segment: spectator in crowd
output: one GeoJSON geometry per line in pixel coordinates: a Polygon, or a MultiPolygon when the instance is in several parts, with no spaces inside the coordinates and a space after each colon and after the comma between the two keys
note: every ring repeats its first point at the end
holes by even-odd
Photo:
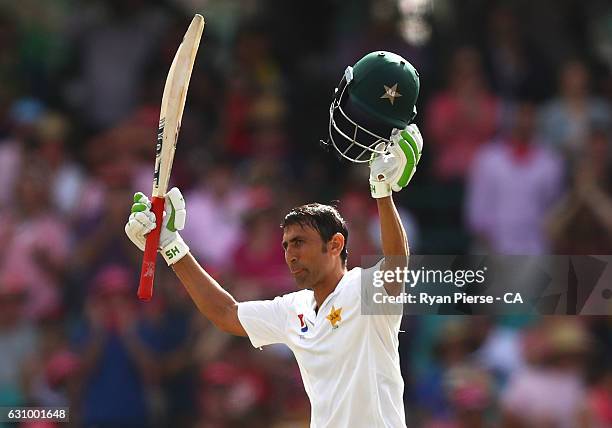
{"type": "Polygon", "coordinates": [[[80,363],[79,356],[70,350],[64,327],[64,319],[58,313],[39,322],[39,339],[36,353],[23,361],[23,367],[25,380],[24,385],[28,404],[33,406],[54,407],[71,407],[76,401],[79,386],[77,382],[80,363]]]}
{"type": "Polygon", "coordinates": [[[202,368],[201,375],[200,405],[201,417],[196,424],[196,428],[239,427],[244,426],[244,421],[248,421],[248,426],[256,428],[263,428],[269,426],[266,421],[272,405],[270,401],[270,386],[268,380],[268,374],[253,365],[249,356],[252,352],[241,343],[243,342],[231,341],[229,356],[221,361],[211,362],[202,368]]]}
{"type": "Polygon", "coordinates": [[[594,384],[589,390],[584,405],[584,411],[578,428],[603,428],[612,426],[612,365],[607,354],[606,355],[598,368],[599,372],[594,384]]]}
{"type": "Polygon", "coordinates": [[[434,428],[437,424],[441,426],[452,421],[454,416],[450,404],[450,396],[446,393],[445,384],[448,374],[455,368],[464,367],[468,362],[468,357],[471,351],[468,337],[467,324],[459,320],[454,320],[445,323],[441,328],[431,350],[433,363],[430,368],[417,379],[415,387],[415,396],[419,405],[422,420],[431,423],[434,428]]]}
{"type": "Polygon", "coordinates": [[[453,411],[454,415],[450,423],[431,426],[438,428],[479,428],[492,427],[490,416],[486,413],[491,407],[495,398],[493,389],[494,385],[490,376],[485,370],[475,365],[467,365],[463,367],[457,367],[450,369],[445,378],[445,392],[450,405],[453,411]]]}
{"type": "Polygon", "coordinates": [[[243,232],[241,224],[241,220],[247,211],[249,202],[248,194],[239,181],[231,164],[228,160],[220,159],[212,162],[208,167],[202,166],[201,177],[196,187],[186,194],[186,198],[189,202],[189,211],[199,221],[189,222],[182,234],[189,240],[193,254],[202,258],[209,269],[220,271],[226,268],[231,259],[231,254],[238,246],[243,232]],[[214,238],[214,244],[210,243],[214,238]]]}
{"type": "Polygon", "coordinates": [[[156,137],[155,130],[158,126],[159,116],[158,110],[152,113],[143,108],[111,128],[95,134],[85,142],[84,153],[90,177],[84,184],[81,200],[78,206],[79,211],[98,213],[103,207],[104,194],[108,188],[121,186],[132,187],[145,185],[151,187],[151,140],[155,141],[156,137]]]}
{"type": "Polygon", "coordinates": [[[303,387],[300,374],[298,368],[285,364],[285,375],[273,380],[277,385],[275,389],[277,400],[277,404],[280,400],[280,408],[272,428],[308,428],[310,425],[310,404],[302,392],[303,387]]]}
{"type": "Polygon", "coordinates": [[[612,123],[612,111],[609,103],[602,99],[591,94],[591,75],[587,64],[577,59],[573,59],[566,62],[561,69],[559,77],[559,87],[557,96],[542,107],[540,115],[541,129],[544,137],[572,163],[584,148],[589,135],[591,124],[595,123],[609,127],[612,123]]]}
{"type": "Polygon", "coordinates": [[[548,231],[553,244],[554,252],[560,254],[612,254],[612,171],[610,153],[610,137],[607,130],[595,127],[591,132],[584,149],[584,153],[577,159],[573,176],[573,184],[571,188],[551,213],[549,217],[548,231]]]}
{"type": "MultiPolygon", "coordinates": [[[[288,137],[284,130],[284,118],[286,106],[281,97],[271,94],[259,96],[252,104],[248,118],[247,133],[252,145],[252,153],[241,166],[247,179],[251,184],[273,186],[286,177],[292,177],[292,172],[286,163],[288,137]]],[[[276,189],[280,192],[285,189],[276,189]]]]}
{"type": "MultiPolygon", "coordinates": [[[[378,242],[378,236],[374,236],[371,232],[371,224],[376,214],[376,207],[371,204],[371,200],[361,192],[352,192],[350,191],[342,195],[339,210],[344,213],[347,223],[350,227],[350,254],[347,260],[347,266],[349,269],[357,266],[363,266],[362,257],[369,256],[374,256],[380,253],[378,242]]],[[[411,236],[411,245],[412,247],[412,234],[411,236]]]]}
{"type": "Polygon", "coordinates": [[[94,279],[85,310],[87,321],[74,332],[74,347],[82,359],[80,374],[83,387],[80,405],[82,427],[147,427],[151,425],[149,404],[147,400],[146,388],[155,384],[158,374],[156,355],[159,345],[159,335],[144,322],[133,297],[134,276],[130,271],[118,266],[105,266],[94,279]]]}
{"type": "Polygon", "coordinates": [[[122,236],[122,227],[118,225],[119,211],[125,206],[126,196],[129,204],[131,191],[122,185],[114,185],[113,187],[101,188],[104,204],[100,207],[100,211],[92,211],[90,215],[79,220],[74,229],[73,234],[76,243],[73,257],[70,268],[71,284],[69,293],[79,310],[84,299],[90,291],[86,285],[91,284],[94,276],[105,266],[110,264],[119,265],[130,268],[142,261],[140,255],[134,252],[122,236]]]}
{"type": "Polygon", "coordinates": [[[447,87],[433,97],[427,106],[425,113],[427,142],[433,157],[433,173],[436,179],[444,181],[463,180],[470,170],[474,156],[480,146],[489,141],[493,136],[497,128],[499,110],[500,106],[497,96],[489,91],[482,67],[480,54],[473,47],[462,47],[453,53],[449,69],[447,87]]]}
{"type": "Polygon", "coordinates": [[[407,13],[416,12],[419,6],[415,4],[402,5],[392,1],[381,1],[365,2],[368,10],[359,12],[350,3],[338,4],[339,8],[334,29],[337,34],[333,54],[334,69],[329,71],[335,75],[340,72],[348,65],[353,63],[367,53],[380,49],[396,53],[405,58],[410,58],[410,62],[422,73],[426,73],[429,59],[427,46],[419,46],[403,34],[405,27],[400,20],[402,14],[398,8],[403,6],[407,13]]]}
{"type": "Polygon", "coordinates": [[[293,283],[286,271],[286,265],[282,252],[278,251],[278,242],[282,240],[282,232],[276,220],[279,217],[271,199],[270,191],[266,189],[267,196],[263,195],[257,205],[253,205],[245,215],[244,222],[245,234],[240,244],[233,253],[232,258],[233,271],[235,278],[234,290],[239,295],[241,300],[262,299],[271,298],[294,290],[293,283]]]}
{"type": "Polygon", "coordinates": [[[24,278],[14,272],[9,275],[5,273],[0,276],[0,404],[5,405],[25,405],[24,392],[22,388],[22,362],[33,355],[36,350],[37,340],[37,332],[32,322],[24,316],[24,308],[28,293],[28,288],[24,278]]]}
{"type": "Polygon", "coordinates": [[[545,66],[534,51],[533,44],[528,43],[525,32],[515,9],[508,3],[496,3],[488,13],[485,53],[486,64],[492,78],[493,89],[505,101],[510,102],[526,88],[533,94],[542,97],[546,90],[546,70],[545,66]]]}
{"type": "Polygon", "coordinates": [[[254,153],[254,146],[251,134],[248,129],[253,110],[259,98],[278,97],[283,89],[283,74],[271,51],[271,42],[265,23],[255,20],[243,24],[236,34],[236,38],[233,61],[230,65],[230,75],[224,115],[222,119],[225,150],[232,155],[239,158],[247,157],[254,153]]]}
{"type": "Polygon", "coordinates": [[[133,0],[129,1],[113,0],[106,2],[97,2],[88,5],[70,20],[71,26],[68,31],[71,35],[78,59],[78,66],[73,80],[69,85],[70,101],[83,119],[91,128],[98,130],[105,129],[115,124],[131,113],[137,106],[138,89],[142,82],[141,77],[165,27],[167,18],[158,7],[152,7],[143,0],[133,0]]]}
{"type": "Polygon", "coordinates": [[[0,182],[4,183],[0,190],[0,208],[10,206],[21,170],[27,165],[23,159],[26,155],[28,142],[35,137],[37,123],[46,112],[44,104],[39,99],[26,97],[11,103],[3,122],[6,127],[5,134],[0,134],[0,182]]]}
{"type": "Polygon", "coordinates": [[[24,159],[29,167],[20,171],[12,207],[0,213],[0,235],[12,251],[7,252],[0,262],[0,270],[19,272],[30,288],[29,298],[26,303],[26,315],[32,319],[38,319],[55,310],[61,303],[62,288],[67,259],[69,254],[69,237],[66,222],[51,209],[50,192],[50,173],[48,167],[37,158],[24,159]]]}
{"type": "Polygon", "coordinates": [[[157,269],[155,279],[155,299],[145,306],[143,317],[145,323],[160,333],[159,376],[162,396],[155,411],[157,423],[161,426],[171,425],[176,428],[191,428],[198,413],[196,400],[199,368],[202,363],[211,359],[208,355],[220,356],[226,348],[216,345],[216,338],[211,334],[215,329],[206,330],[200,325],[204,320],[198,314],[185,290],[181,287],[173,273],[162,269],[157,269]],[[198,342],[208,353],[198,351],[198,342]]]}
{"type": "Polygon", "coordinates": [[[509,377],[515,372],[525,366],[521,346],[521,330],[516,327],[504,324],[501,320],[491,316],[479,316],[473,315],[467,322],[469,327],[471,339],[476,349],[472,356],[473,362],[490,373],[498,386],[504,387],[509,377]]]}
{"type": "Polygon", "coordinates": [[[63,216],[71,218],[81,196],[84,178],[83,172],[79,165],[73,160],[67,146],[70,125],[67,117],[57,112],[48,112],[36,124],[35,142],[34,153],[44,161],[50,170],[50,181],[51,201],[55,209],[63,216]]]}
{"type": "Polygon", "coordinates": [[[586,393],[583,378],[586,359],[591,344],[589,336],[577,319],[567,319],[551,318],[544,321],[531,333],[537,336],[532,338],[529,360],[530,366],[514,374],[507,388],[503,393],[501,403],[503,411],[502,427],[513,428],[525,427],[542,428],[546,427],[571,428],[578,426],[586,393]]]}
{"type": "Polygon", "coordinates": [[[530,100],[524,99],[517,103],[510,131],[478,151],[470,176],[466,206],[468,226],[474,234],[479,249],[498,254],[544,254],[549,246],[544,231],[544,216],[561,193],[563,173],[561,160],[550,150],[539,142],[535,133],[535,106],[530,100]]]}

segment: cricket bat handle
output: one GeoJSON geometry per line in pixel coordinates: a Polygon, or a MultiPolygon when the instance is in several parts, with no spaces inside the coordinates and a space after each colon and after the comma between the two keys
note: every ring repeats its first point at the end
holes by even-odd
{"type": "Polygon", "coordinates": [[[165,197],[152,197],[152,206],[151,211],[155,214],[156,220],[156,227],[147,235],[141,271],[139,287],[137,295],[140,300],[149,301],[152,297],[157,255],[163,218],[163,213],[165,201],[165,197]]]}

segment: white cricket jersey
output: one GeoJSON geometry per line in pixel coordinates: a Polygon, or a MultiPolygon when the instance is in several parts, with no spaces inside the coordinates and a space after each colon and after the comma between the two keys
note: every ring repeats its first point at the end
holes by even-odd
{"type": "Polygon", "coordinates": [[[238,316],[254,347],[283,342],[293,351],[299,366],[305,389],[311,403],[311,428],[343,427],[360,428],[393,427],[405,427],[403,396],[404,383],[400,371],[398,347],[398,335],[402,315],[361,315],[361,274],[372,288],[372,273],[376,267],[365,270],[356,267],[345,274],[335,289],[325,300],[316,314],[313,290],[304,290],[284,295],[268,301],[255,301],[239,303],[238,316]]]}

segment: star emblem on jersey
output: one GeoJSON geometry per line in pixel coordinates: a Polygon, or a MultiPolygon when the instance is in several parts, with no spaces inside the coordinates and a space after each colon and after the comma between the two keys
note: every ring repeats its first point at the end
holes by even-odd
{"type": "Polygon", "coordinates": [[[332,304],[332,308],[330,312],[327,316],[326,319],[330,321],[333,329],[338,328],[338,324],[341,320],[341,316],[342,308],[340,308],[336,309],[332,304]]]}
{"type": "Polygon", "coordinates": [[[395,99],[402,96],[398,91],[397,88],[398,84],[397,83],[390,87],[384,84],[385,93],[379,98],[384,99],[388,99],[392,106],[394,103],[395,99]]]}

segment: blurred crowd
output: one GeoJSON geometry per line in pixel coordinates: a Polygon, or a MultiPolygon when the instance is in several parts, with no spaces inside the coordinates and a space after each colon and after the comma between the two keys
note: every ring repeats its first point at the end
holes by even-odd
{"type": "MultiPolygon", "coordinates": [[[[0,0],[0,239],[5,249],[0,261],[0,405],[70,406],[72,426],[111,427],[308,427],[309,406],[295,362],[284,345],[254,351],[247,340],[222,334],[200,315],[169,268],[158,268],[154,300],[144,305],[135,298],[141,255],[122,232],[135,191],[149,192],[162,88],[172,59],[193,12],[203,13],[208,20],[191,82],[171,179],[185,196],[189,212],[184,236],[197,260],[239,300],[262,299],[295,290],[282,254],[280,220],[289,207],[308,202],[336,202],[349,224],[349,268],[360,264],[361,256],[380,252],[376,205],[368,195],[367,168],[342,163],[317,143],[326,136],[331,95],[345,68],[373,49],[391,50],[404,56],[420,71],[422,88],[417,119],[425,140],[423,162],[408,189],[395,196],[414,254],[612,254],[612,3],[606,0],[470,1],[448,0],[377,0],[297,2],[262,0],[60,0],[0,0]]],[[[400,344],[408,425],[431,428],[528,427],[612,427],[612,319],[608,317],[439,317],[404,317],[400,344]]]]}

